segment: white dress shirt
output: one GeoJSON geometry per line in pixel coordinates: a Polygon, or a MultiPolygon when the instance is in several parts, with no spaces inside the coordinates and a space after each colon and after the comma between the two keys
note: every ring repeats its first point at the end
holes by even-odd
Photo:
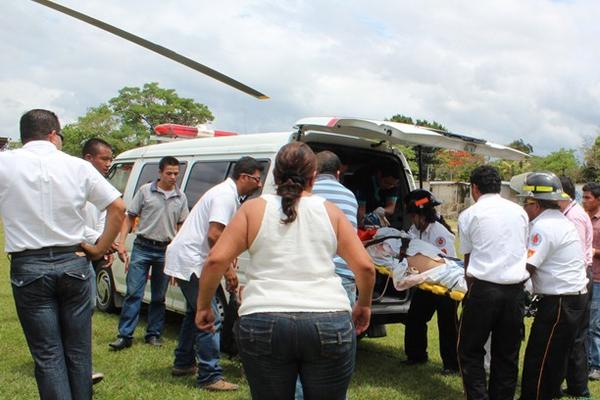
{"type": "Polygon", "coordinates": [[[528,233],[528,216],[522,207],[511,201],[504,199],[498,194],[483,194],[477,202],[461,213],[458,220],[458,225],[461,244],[461,253],[470,255],[467,270],[467,276],[482,280],[499,284],[513,284],[525,281],[530,276],[526,269],[528,233]]]}
{"type": "Polygon", "coordinates": [[[165,266],[164,273],[170,276],[188,281],[193,273],[200,277],[202,267],[210,249],[207,236],[210,222],[216,222],[223,225],[227,225],[239,207],[240,203],[236,185],[233,179],[229,178],[210,189],[198,200],[174,238],[167,248],[165,255],[165,266]]]}
{"type": "Polygon", "coordinates": [[[88,200],[102,211],[121,194],[88,162],[61,152],[48,140],[35,140],[27,143],[20,149],[0,153],[0,213],[4,222],[6,252],[16,252],[54,246],[66,246],[75,245],[84,241],[85,225],[84,209],[88,200]]]}
{"type": "Polygon", "coordinates": [[[536,268],[531,277],[534,293],[550,295],[572,294],[584,290],[587,284],[585,256],[581,244],[579,236],[575,228],[560,210],[549,209],[544,211],[532,221],[529,242],[527,263],[536,268]]]}

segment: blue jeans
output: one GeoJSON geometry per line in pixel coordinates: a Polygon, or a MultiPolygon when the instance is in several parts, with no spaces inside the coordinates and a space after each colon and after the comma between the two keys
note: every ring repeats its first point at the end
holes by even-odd
{"type": "Polygon", "coordinates": [[[185,368],[195,365],[197,359],[198,367],[198,371],[197,382],[199,385],[212,383],[223,378],[222,368],[219,364],[220,352],[220,339],[221,319],[217,307],[215,297],[212,301],[212,307],[215,318],[215,324],[216,332],[212,333],[199,330],[195,324],[195,320],[198,291],[198,278],[193,273],[189,281],[176,279],[186,300],[186,313],[181,325],[177,348],[175,350],[174,368],[185,368]]]}
{"type": "Polygon", "coordinates": [[[590,309],[589,336],[589,363],[592,368],[600,369],[600,282],[594,282],[593,284],[592,297],[590,309]]]}
{"type": "Polygon", "coordinates": [[[88,260],[73,253],[62,253],[43,256],[28,256],[14,257],[11,261],[11,282],[17,313],[26,339],[35,364],[35,373],[40,399],[80,400],[92,399],[91,362],[91,309],[90,305],[91,275],[90,264],[88,260]]]}
{"type": "MultiPolygon", "coordinates": [[[[342,284],[348,296],[350,303],[351,307],[353,307],[356,301],[356,297],[357,293],[356,289],[356,285],[354,277],[347,277],[349,276],[339,274],[338,276],[341,278],[342,284]]],[[[295,400],[303,400],[304,398],[300,377],[298,377],[296,382],[295,395],[295,400]]]]}
{"type": "Polygon", "coordinates": [[[148,310],[148,321],[145,338],[153,337],[160,337],[165,317],[165,297],[168,284],[168,278],[164,273],[164,262],[165,248],[149,246],[136,240],[133,246],[129,268],[126,279],[127,290],[122,309],[118,328],[120,337],[131,339],[138,321],[142,300],[143,302],[144,291],[151,267],[153,269],[150,275],[151,289],[151,300],[148,310]]]}
{"type": "Polygon", "coordinates": [[[258,313],[241,316],[234,327],[242,361],[253,399],[293,399],[298,374],[302,383],[304,395],[307,399],[340,400],[345,399],[346,393],[355,366],[356,336],[350,313],[344,312],[295,313],[258,313]]]}

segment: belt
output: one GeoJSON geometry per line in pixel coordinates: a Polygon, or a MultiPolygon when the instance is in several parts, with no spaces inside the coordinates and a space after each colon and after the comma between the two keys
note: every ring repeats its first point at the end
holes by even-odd
{"type": "Polygon", "coordinates": [[[156,247],[167,247],[170,243],[170,241],[158,241],[146,238],[140,235],[137,235],[136,240],[138,240],[143,244],[150,245],[156,247]]]}
{"type": "Polygon", "coordinates": [[[55,254],[68,253],[72,252],[83,251],[80,245],[74,245],[70,246],[53,246],[30,250],[24,250],[19,252],[15,252],[9,253],[12,258],[16,258],[26,256],[52,256],[55,254]]]}
{"type": "Polygon", "coordinates": [[[544,297],[557,296],[555,297],[566,296],[574,296],[586,294],[588,293],[586,288],[583,289],[579,291],[563,293],[559,294],[539,294],[538,296],[544,297]]]}

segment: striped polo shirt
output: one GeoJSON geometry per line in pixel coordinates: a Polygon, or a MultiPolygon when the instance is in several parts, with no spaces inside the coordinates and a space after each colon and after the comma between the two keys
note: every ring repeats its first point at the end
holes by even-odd
{"type": "MultiPolygon", "coordinates": [[[[355,195],[348,189],[338,182],[335,176],[328,174],[319,174],[316,178],[312,193],[325,199],[333,203],[342,210],[355,229],[357,228],[357,214],[358,204],[355,195]]],[[[345,262],[341,257],[335,256],[333,260],[336,268],[336,273],[345,277],[354,278],[354,275],[345,262]]]]}

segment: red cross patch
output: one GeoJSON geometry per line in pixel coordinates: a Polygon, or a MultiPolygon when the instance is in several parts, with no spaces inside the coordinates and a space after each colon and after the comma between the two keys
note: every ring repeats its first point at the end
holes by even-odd
{"type": "Polygon", "coordinates": [[[538,246],[542,241],[542,237],[539,233],[535,233],[532,237],[531,242],[533,246],[538,246]]]}
{"type": "Polygon", "coordinates": [[[444,237],[438,237],[435,242],[438,246],[439,247],[443,247],[446,243],[446,241],[444,237]]]}

